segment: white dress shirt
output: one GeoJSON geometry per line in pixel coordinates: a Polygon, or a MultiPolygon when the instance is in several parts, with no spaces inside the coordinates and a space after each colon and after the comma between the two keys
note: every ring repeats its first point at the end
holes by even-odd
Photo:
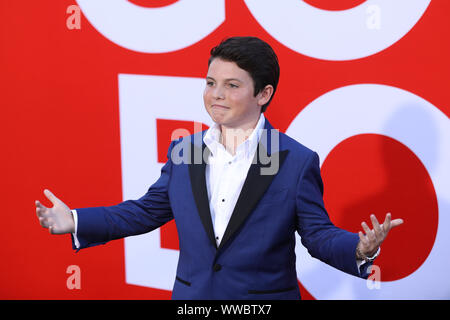
{"type": "Polygon", "coordinates": [[[203,141],[210,151],[205,173],[209,204],[217,246],[220,244],[240,194],[259,142],[265,122],[265,116],[261,113],[259,120],[255,128],[247,139],[237,146],[234,156],[228,152],[220,142],[221,131],[219,125],[216,124],[209,128],[204,136],[203,141]]]}

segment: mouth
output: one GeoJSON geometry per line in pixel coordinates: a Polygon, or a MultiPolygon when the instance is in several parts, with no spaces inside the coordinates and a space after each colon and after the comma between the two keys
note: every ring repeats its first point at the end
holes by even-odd
{"type": "Polygon", "coordinates": [[[214,104],[210,107],[214,108],[223,109],[228,109],[230,108],[222,105],[214,104]]]}

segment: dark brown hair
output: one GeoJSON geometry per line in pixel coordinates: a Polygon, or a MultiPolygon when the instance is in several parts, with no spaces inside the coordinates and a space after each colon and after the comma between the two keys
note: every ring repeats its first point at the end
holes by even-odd
{"type": "Polygon", "coordinates": [[[266,108],[270,103],[275,93],[279,79],[280,70],[277,57],[274,51],[269,44],[258,38],[254,37],[232,37],[222,41],[219,45],[211,49],[208,67],[215,58],[219,58],[226,61],[234,62],[242,69],[248,72],[253,80],[254,84],[254,96],[261,92],[267,85],[272,85],[274,89],[273,93],[269,101],[261,107],[261,112],[265,112],[266,108]]]}

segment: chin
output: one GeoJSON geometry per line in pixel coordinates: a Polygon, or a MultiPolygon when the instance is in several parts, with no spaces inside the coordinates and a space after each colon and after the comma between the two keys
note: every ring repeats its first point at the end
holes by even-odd
{"type": "Polygon", "coordinates": [[[222,115],[218,115],[213,113],[215,112],[209,112],[209,114],[211,118],[215,123],[220,124],[220,125],[225,124],[226,120],[224,116],[222,115]]]}
{"type": "Polygon", "coordinates": [[[216,119],[212,118],[212,119],[216,124],[221,125],[226,125],[226,122],[224,120],[220,119],[216,119]]]}

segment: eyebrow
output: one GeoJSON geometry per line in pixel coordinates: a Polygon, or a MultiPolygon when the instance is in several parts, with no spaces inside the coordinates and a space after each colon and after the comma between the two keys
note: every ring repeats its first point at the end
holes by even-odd
{"type": "MultiPolygon", "coordinates": [[[[242,82],[242,81],[236,78],[227,78],[229,79],[225,79],[225,81],[235,81],[242,82]]],[[[210,79],[216,81],[213,77],[207,76],[206,79],[210,79]]]]}

